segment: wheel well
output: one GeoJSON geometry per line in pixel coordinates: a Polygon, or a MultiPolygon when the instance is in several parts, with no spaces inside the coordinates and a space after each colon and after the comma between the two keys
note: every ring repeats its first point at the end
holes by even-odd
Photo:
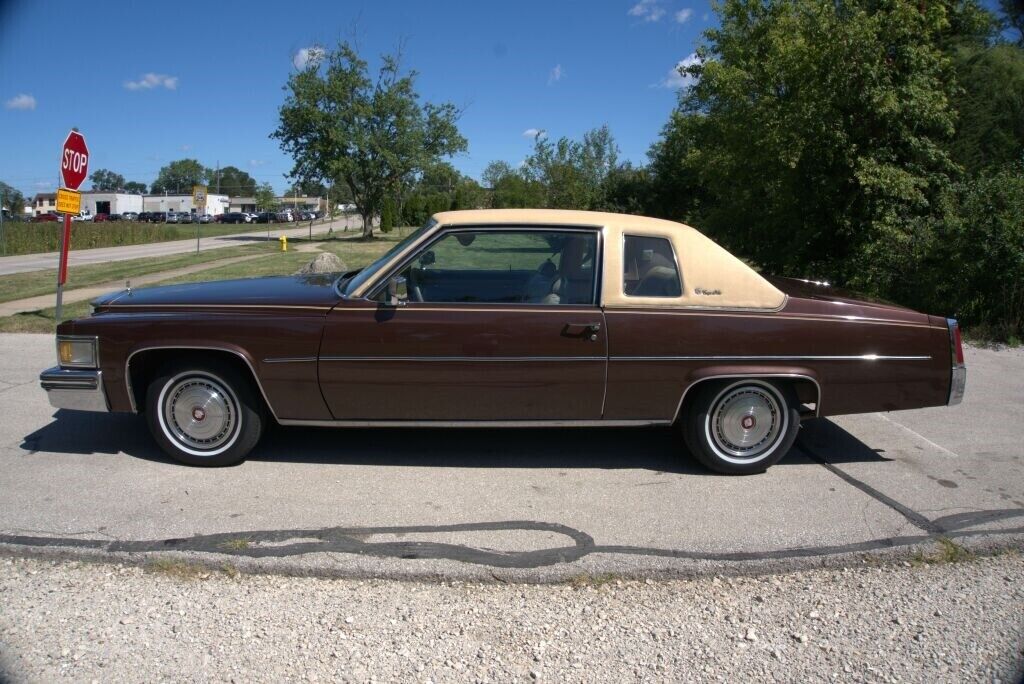
{"type": "Polygon", "coordinates": [[[808,376],[778,375],[752,373],[748,375],[732,374],[725,376],[711,376],[699,379],[689,385],[684,392],[677,410],[674,422],[676,422],[684,415],[684,411],[697,395],[696,389],[710,382],[723,382],[747,379],[753,379],[771,382],[782,387],[787,387],[792,389],[801,405],[799,409],[802,418],[809,418],[819,415],[820,409],[820,387],[817,382],[808,376]]]}
{"type": "Polygon", "coordinates": [[[264,405],[264,409],[270,409],[251,367],[239,354],[230,351],[217,349],[161,348],[140,351],[130,357],[127,370],[128,389],[137,411],[141,412],[145,410],[147,388],[163,367],[172,362],[190,361],[200,364],[213,362],[234,368],[251,383],[251,389],[264,405]]]}

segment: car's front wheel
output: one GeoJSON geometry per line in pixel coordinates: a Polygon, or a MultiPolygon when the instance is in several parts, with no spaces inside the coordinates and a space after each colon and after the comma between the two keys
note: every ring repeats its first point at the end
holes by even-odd
{"type": "Polygon", "coordinates": [[[726,474],[750,474],[762,472],[780,460],[791,448],[799,428],[800,417],[796,397],[789,387],[758,379],[743,379],[720,382],[710,381],[697,386],[696,395],[687,403],[681,427],[686,444],[693,456],[709,469],[726,474]]]}
{"type": "Polygon", "coordinates": [[[163,368],[147,388],[146,409],[149,428],[160,447],[175,460],[191,465],[215,467],[232,465],[243,461],[259,440],[264,426],[262,405],[247,378],[231,366],[213,363],[176,363],[163,368]]]}

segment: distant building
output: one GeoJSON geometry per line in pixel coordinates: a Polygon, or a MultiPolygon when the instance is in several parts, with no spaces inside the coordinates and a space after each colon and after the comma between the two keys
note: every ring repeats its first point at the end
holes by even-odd
{"type": "Polygon", "coordinates": [[[280,208],[284,209],[288,208],[292,209],[312,211],[321,211],[326,212],[328,206],[326,198],[303,196],[283,196],[274,198],[280,208]]]}
{"type": "Polygon", "coordinates": [[[208,194],[205,211],[197,211],[193,203],[191,194],[178,194],[176,195],[147,195],[143,197],[143,206],[142,211],[153,212],[200,213],[206,213],[214,216],[222,214],[228,211],[229,199],[227,195],[208,194]]]}
{"type": "Polygon", "coordinates": [[[56,211],[56,193],[38,193],[33,197],[32,204],[32,208],[34,216],[39,216],[56,211]]]}
{"type": "Polygon", "coordinates": [[[228,211],[232,212],[255,213],[257,210],[257,206],[255,197],[230,197],[228,211]]]}
{"type": "Polygon", "coordinates": [[[82,214],[122,214],[128,212],[143,212],[143,196],[138,194],[96,191],[82,192],[81,203],[82,214]]]}

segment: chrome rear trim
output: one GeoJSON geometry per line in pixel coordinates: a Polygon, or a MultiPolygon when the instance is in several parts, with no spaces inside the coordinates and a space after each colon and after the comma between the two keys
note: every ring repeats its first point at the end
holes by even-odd
{"type": "Polygon", "coordinates": [[[385,428],[551,428],[574,427],[635,427],[665,425],[671,425],[670,421],[653,419],[649,420],[481,420],[456,421],[436,420],[334,420],[328,421],[318,420],[279,419],[279,424],[287,426],[344,427],[385,428]]]}

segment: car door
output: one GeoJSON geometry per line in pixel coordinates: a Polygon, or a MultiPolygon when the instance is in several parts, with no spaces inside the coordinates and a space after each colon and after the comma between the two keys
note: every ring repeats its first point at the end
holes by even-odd
{"type": "Polygon", "coordinates": [[[601,235],[595,230],[499,228],[445,230],[370,289],[367,299],[343,302],[328,314],[318,365],[322,392],[336,421],[561,421],[600,420],[602,412],[607,360],[606,325],[597,301],[601,235]],[[395,282],[398,295],[389,303],[388,284],[395,282]]]}

